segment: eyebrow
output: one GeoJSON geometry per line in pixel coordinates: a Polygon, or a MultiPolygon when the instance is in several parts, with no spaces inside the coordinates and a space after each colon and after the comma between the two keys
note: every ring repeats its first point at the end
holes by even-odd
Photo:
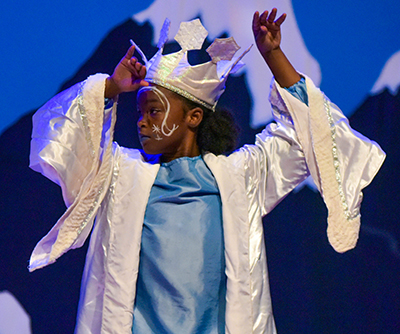
{"type": "Polygon", "coordinates": [[[160,102],[161,104],[161,101],[157,98],[152,98],[150,99],[146,99],[146,102],[160,102]]]}
{"type": "Polygon", "coordinates": [[[151,99],[147,99],[142,102],[145,103],[155,103],[153,102],[159,103],[163,103],[157,98],[149,98],[151,99]]]}
{"type": "Polygon", "coordinates": [[[138,100],[137,103],[137,110],[140,111],[141,111],[140,105],[141,105],[145,108],[147,108],[150,103],[150,105],[152,104],[163,105],[161,101],[157,98],[149,98],[151,99],[147,99],[141,103],[138,100]]]}

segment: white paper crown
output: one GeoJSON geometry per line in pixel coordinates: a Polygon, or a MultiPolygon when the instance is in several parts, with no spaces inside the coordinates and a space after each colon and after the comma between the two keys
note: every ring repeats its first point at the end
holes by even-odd
{"type": "Polygon", "coordinates": [[[188,22],[182,22],[175,39],[181,47],[180,51],[166,55],[162,55],[164,45],[167,41],[170,24],[170,20],[166,19],[161,30],[159,41],[157,45],[159,49],[149,62],[144,54],[136,44],[131,40],[131,43],[135,45],[147,68],[146,81],[159,85],[183,96],[188,99],[208,108],[214,110],[219,98],[225,89],[225,83],[229,74],[234,73],[241,68],[244,64],[240,61],[247,52],[251,49],[252,45],[238,57],[233,57],[240,48],[232,37],[221,39],[216,38],[206,51],[211,56],[211,61],[201,64],[193,66],[189,64],[187,56],[187,51],[201,49],[203,43],[208,33],[198,18],[188,22]]]}

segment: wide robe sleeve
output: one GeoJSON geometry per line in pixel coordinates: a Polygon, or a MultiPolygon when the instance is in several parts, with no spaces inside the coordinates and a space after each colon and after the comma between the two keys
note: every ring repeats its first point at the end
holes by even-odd
{"type": "Polygon", "coordinates": [[[31,146],[30,167],[34,170],[39,172],[61,186],[63,196],[67,209],[64,214],[50,231],[36,246],[31,256],[29,270],[32,271],[52,263],[70,249],[82,246],[92,228],[94,217],[107,189],[111,178],[113,129],[115,124],[116,102],[108,108],[104,108],[104,94],[106,74],[97,74],[78,84],[60,93],[38,110],[33,117],[33,126],[31,146]]]}
{"type": "MultiPolygon", "coordinates": [[[[294,97],[286,90],[282,88],[275,81],[272,85],[270,96],[270,101],[278,122],[285,122],[295,130],[297,140],[304,154],[307,167],[324,200],[328,210],[328,227],[327,231],[329,242],[336,251],[344,252],[355,247],[358,237],[360,225],[360,209],[362,198],[362,190],[370,183],[384,161],[385,155],[377,143],[370,140],[351,128],[347,119],[343,114],[313,83],[311,79],[306,78],[306,82],[308,98],[308,106],[294,97]]],[[[269,177],[275,180],[281,176],[269,167],[269,177]]]]}

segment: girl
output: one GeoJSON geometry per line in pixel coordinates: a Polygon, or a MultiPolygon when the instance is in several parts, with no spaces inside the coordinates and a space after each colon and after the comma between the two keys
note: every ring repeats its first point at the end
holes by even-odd
{"type": "Polygon", "coordinates": [[[354,247],[358,234],[361,191],[372,179],[385,157],[378,145],[352,130],[344,116],[307,78],[298,74],[280,49],[280,26],[285,20],[285,14],[276,19],[277,9],[270,12],[254,13],[253,30],[258,50],[275,76],[270,97],[276,121],[259,134],[254,145],[248,145],[227,156],[221,154],[232,149],[235,131],[230,117],[215,108],[228,74],[236,69],[242,56],[234,59],[235,43],[232,39],[218,40],[208,49],[212,61],[194,66],[187,64],[186,51],[200,47],[206,33],[198,20],[184,23],[176,37],[183,50],[169,55],[162,55],[168,24],[162,30],[158,53],[149,61],[142,55],[145,66],[133,57],[135,46],[130,48],[111,76],[98,74],[56,96],[35,114],[30,166],[60,184],[68,209],[49,233],[37,245],[31,257],[30,271],[50,264],[68,250],[82,245],[93,227],[83,278],[76,333],[275,333],[269,290],[266,258],[261,218],[311,173],[329,209],[328,236],[333,247],[341,252],[354,247]],[[122,93],[138,90],[139,134],[144,152],[121,147],[112,142],[118,95],[122,93]]]}

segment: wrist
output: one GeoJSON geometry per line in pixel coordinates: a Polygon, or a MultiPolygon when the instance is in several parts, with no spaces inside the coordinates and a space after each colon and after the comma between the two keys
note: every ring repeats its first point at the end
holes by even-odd
{"type": "Polygon", "coordinates": [[[268,61],[275,58],[279,57],[283,53],[280,47],[281,46],[279,46],[275,48],[265,52],[262,52],[262,55],[265,60],[268,61]]]}
{"type": "Polygon", "coordinates": [[[104,97],[109,99],[113,99],[114,98],[121,93],[120,89],[111,76],[107,78],[105,84],[105,90],[104,97]]]}

